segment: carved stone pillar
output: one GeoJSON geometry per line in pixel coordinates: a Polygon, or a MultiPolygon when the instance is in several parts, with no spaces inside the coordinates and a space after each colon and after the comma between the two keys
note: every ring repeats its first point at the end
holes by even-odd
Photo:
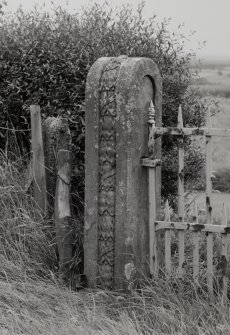
{"type": "MultiPolygon", "coordinates": [[[[85,273],[88,278],[89,286],[94,287],[99,286],[105,289],[121,289],[126,287],[127,276],[124,275],[127,264],[132,264],[136,271],[136,276],[143,274],[148,275],[149,271],[148,192],[148,184],[147,169],[140,166],[140,159],[148,154],[148,108],[152,99],[156,112],[156,125],[161,126],[161,76],[155,63],[148,58],[130,58],[122,56],[115,58],[100,58],[92,66],[87,77],[86,96],[86,133],[85,162],[86,166],[85,183],[85,225],[84,258],[85,273]]],[[[160,144],[158,140],[157,147],[157,158],[160,158],[160,144]]],[[[160,188],[158,188],[158,206],[160,205],[160,188]]],[[[160,169],[156,175],[160,184],[160,169]]]]}

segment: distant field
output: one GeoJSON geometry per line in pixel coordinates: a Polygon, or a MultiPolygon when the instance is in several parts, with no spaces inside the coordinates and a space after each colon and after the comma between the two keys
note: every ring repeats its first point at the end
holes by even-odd
{"type": "MultiPolygon", "coordinates": [[[[200,77],[193,84],[198,88],[204,98],[209,99],[214,99],[218,101],[220,113],[212,117],[212,127],[219,128],[230,128],[230,65],[211,65],[205,67],[200,73],[200,77]]],[[[214,174],[220,178],[220,184],[225,185],[228,191],[230,192],[230,138],[225,138],[217,137],[213,139],[213,168],[214,174]]],[[[225,203],[228,221],[230,221],[230,193],[224,193],[213,193],[213,216],[217,221],[221,219],[222,215],[222,209],[223,203],[225,203]]],[[[205,208],[205,193],[203,192],[196,194],[192,194],[190,200],[195,199],[198,208],[205,208]]],[[[201,145],[205,145],[204,141],[200,140],[201,145]]],[[[218,189],[218,186],[214,188],[218,189]]]]}
{"type": "MultiPolygon", "coordinates": [[[[230,222],[230,193],[217,193],[213,192],[212,197],[212,212],[214,220],[214,223],[220,223],[222,218],[223,218],[223,202],[225,205],[227,221],[230,222]]],[[[187,203],[189,203],[193,201],[195,201],[197,207],[198,213],[200,209],[201,210],[205,210],[206,206],[206,196],[204,192],[196,192],[198,193],[193,193],[189,195],[189,200],[188,198],[187,203]]],[[[205,220],[205,216],[199,215],[198,216],[198,220],[199,224],[204,222],[201,220],[205,220]]],[[[192,211],[194,206],[192,202],[190,209],[192,211]]]]}
{"type": "Polygon", "coordinates": [[[203,95],[210,95],[218,97],[230,98],[230,66],[223,67],[206,68],[202,70],[200,74],[200,78],[196,80],[196,85],[198,85],[200,90],[201,91],[203,95]]]}
{"type": "MultiPolygon", "coordinates": [[[[210,68],[206,67],[200,73],[200,78],[195,81],[194,86],[197,86],[203,97],[212,99],[216,99],[219,103],[219,107],[220,111],[216,116],[212,117],[212,126],[219,128],[230,128],[230,66],[219,66],[211,65],[210,68]]],[[[224,138],[213,138],[213,170],[217,171],[220,169],[229,167],[230,172],[230,139],[224,138]]]]}

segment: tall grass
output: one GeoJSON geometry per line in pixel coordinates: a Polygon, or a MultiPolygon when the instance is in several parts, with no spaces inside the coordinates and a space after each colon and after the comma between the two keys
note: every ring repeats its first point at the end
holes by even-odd
{"type": "Polygon", "coordinates": [[[0,334],[42,334],[46,335],[83,334],[110,335],[125,334],[129,335],[142,334],[230,334],[230,320],[229,309],[224,305],[220,296],[216,295],[213,301],[209,299],[204,285],[197,289],[192,280],[189,269],[182,278],[174,276],[142,281],[137,289],[125,294],[121,292],[109,292],[97,290],[86,290],[75,292],[63,286],[57,279],[55,266],[56,262],[55,249],[50,236],[50,227],[39,212],[33,199],[25,188],[26,181],[25,164],[21,159],[13,163],[2,154],[0,158],[0,274],[0,334]]]}
{"type": "MultiPolygon", "coordinates": [[[[47,276],[47,270],[52,268],[55,263],[55,250],[51,245],[51,233],[52,228],[49,223],[44,221],[32,197],[25,187],[28,176],[25,174],[26,161],[22,159],[13,162],[8,160],[2,152],[0,158],[0,236],[1,240],[0,249],[0,257],[8,264],[10,263],[17,267],[16,275],[21,276],[28,275],[36,278],[42,276],[47,276]]],[[[10,266],[5,269],[0,269],[0,276],[8,278],[15,275],[15,271],[10,271],[10,266]]]]}

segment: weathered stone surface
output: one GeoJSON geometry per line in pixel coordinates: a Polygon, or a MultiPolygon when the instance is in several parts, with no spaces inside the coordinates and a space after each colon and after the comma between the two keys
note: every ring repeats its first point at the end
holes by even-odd
{"type": "Polygon", "coordinates": [[[57,175],[57,155],[58,151],[62,149],[67,150],[71,150],[71,137],[67,119],[59,117],[48,117],[44,122],[42,126],[43,134],[44,154],[45,158],[46,174],[47,193],[48,207],[48,216],[51,218],[54,212],[54,203],[57,175]]]}
{"type": "MultiPolygon", "coordinates": [[[[148,230],[148,186],[147,169],[141,167],[140,160],[143,156],[148,156],[148,108],[152,99],[156,110],[156,125],[161,126],[161,76],[155,63],[145,58],[135,58],[119,57],[117,58],[102,58],[95,62],[88,75],[86,93],[86,168],[85,191],[85,239],[84,243],[85,265],[85,273],[88,278],[89,286],[93,287],[98,286],[108,289],[119,289],[125,287],[125,275],[128,263],[136,268],[135,275],[148,274],[149,235],[148,230]]],[[[160,158],[160,142],[156,143],[157,158],[160,158]]],[[[160,190],[158,190],[158,206],[160,199],[160,190]]],[[[159,170],[156,178],[160,178],[159,170]]]]}

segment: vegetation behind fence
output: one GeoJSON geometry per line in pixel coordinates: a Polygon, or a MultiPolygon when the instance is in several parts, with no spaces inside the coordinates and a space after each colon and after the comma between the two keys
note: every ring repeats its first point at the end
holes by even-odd
{"type": "MultiPolygon", "coordinates": [[[[1,77],[0,84],[1,97],[0,116],[2,134],[1,139],[1,149],[9,151],[14,151],[18,156],[30,152],[30,146],[28,132],[30,128],[30,105],[36,104],[40,105],[43,117],[62,115],[69,120],[73,143],[72,152],[74,165],[72,178],[73,192],[79,191],[74,200],[80,211],[83,211],[84,193],[84,105],[86,76],[91,65],[100,57],[125,55],[133,57],[148,57],[156,62],[160,70],[163,80],[163,125],[168,126],[176,125],[178,105],[182,104],[184,112],[184,122],[190,126],[203,126],[205,119],[205,113],[210,102],[202,100],[196,92],[189,87],[193,79],[190,69],[192,55],[185,52],[183,48],[183,41],[179,30],[177,36],[170,33],[166,21],[160,24],[155,16],[149,22],[143,19],[144,4],[140,3],[137,13],[130,6],[122,6],[116,11],[110,10],[109,5],[96,4],[84,9],[80,15],[70,14],[62,8],[54,9],[52,15],[36,10],[27,14],[20,8],[16,14],[9,15],[5,14],[0,17],[1,22],[0,37],[1,46],[0,55],[1,59],[0,72],[1,77]],[[15,135],[18,145],[12,145],[12,139],[15,135]],[[6,129],[16,130],[11,132],[6,129]]],[[[163,197],[168,198],[171,193],[170,204],[175,200],[177,175],[173,154],[176,143],[165,137],[163,147],[167,159],[163,164],[163,197]]],[[[192,181],[197,176],[203,161],[199,151],[191,147],[196,165],[187,156],[188,166],[187,174],[192,181]]],[[[214,106],[212,112],[217,111],[214,106]]],[[[189,140],[186,145],[190,147],[189,140]]]]}

